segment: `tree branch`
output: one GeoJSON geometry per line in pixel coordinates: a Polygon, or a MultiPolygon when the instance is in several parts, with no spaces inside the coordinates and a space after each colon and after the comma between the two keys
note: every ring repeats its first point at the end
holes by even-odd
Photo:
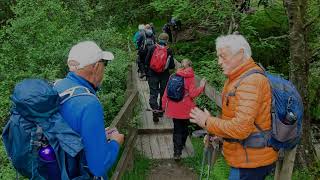
{"type": "Polygon", "coordinates": [[[317,16],[308,22],[304,25],[303,29],[306,29],[314,23],[318,21],[319,21],[320,15],[319,13],[318,16],[317,16]]]}
{"type": "Polygon", "coordinates": [[[320,47],[319,47],[314,50],[313,51],[311,57],[309,58],[309,62],[312,63],[314,63],[316,60],[316,58],[319,54],[320,56],[320,47]]]}
{"type": "Polygon", "coordinates": [[[271,36],[266,38],[262,38],[262,40],[260,37],[260,41],[277,40],[280,39],[284,39],[289,38],[289,35],[287,34],[279,36],[271,36]]]}

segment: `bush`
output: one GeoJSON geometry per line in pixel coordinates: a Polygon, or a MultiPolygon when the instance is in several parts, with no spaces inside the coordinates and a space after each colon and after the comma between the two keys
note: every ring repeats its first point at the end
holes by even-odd
{"type": "MultiPolygon", "coordinates": [[[[2,93],[0,95],[0,126],[3,127],[9,115],[10,101],[10,96],[16,83],[26,78],[40,78],[47,79],[51,81],[65,77],[67,70],[66,61],[68,52],[73,45],[80,41],[87,40],[93,40],[104,49],[112,51],[115,56],[115,60],[110,63],[105,72],[105,80],[98,95],[100,96],[101,102],[104,106],[106,122],[109,124],[117,114],[124,102],[124,93],[126,89],[126,80],[128,67],[130,56],[126,51],[127,40],[126,36],[121,35],[111,23],[107,21],[103,24],[94,24],[95,30],[88,29],[84,21],[92,18],[91,9],[87,8],[89,12],[74,13],[74,10],[69,10],[61,0],[20,0],[14,8],[15,18],[10,20],[8,25],[3,27],[0,31],[0,56],[1,60],[0,69],[0,90],[2,93]],[[80,17],[81,13],[86,14],[80,17]]],[[[15,172],[8,160],[1,141],[0,148],[0,179],[15,179],[15,172]]],[[[81,5],[87,1],[83,1],[81,5]]],[[[1,128],[0,133],[3,133],[1,128]]]]}

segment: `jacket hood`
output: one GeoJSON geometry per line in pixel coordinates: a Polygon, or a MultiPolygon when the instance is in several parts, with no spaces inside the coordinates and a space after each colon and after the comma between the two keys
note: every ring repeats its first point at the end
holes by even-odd
{"type": "Polygon", "coordinates": [[[176,73],[177,75],[187,78],[193,77],[195,76],[194,73],[193,69],[190,67],[186,68],[179,68],[176,73]]]}

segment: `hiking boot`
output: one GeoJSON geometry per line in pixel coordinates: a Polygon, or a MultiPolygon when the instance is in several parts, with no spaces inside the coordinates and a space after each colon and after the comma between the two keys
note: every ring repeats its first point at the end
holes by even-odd
{"type": "Polygon", "coordinates": [[[160,111],[156,114],[158,114],[158,117],[163,117],[164,112],[162,111],[160,111]]]}
{"type": "Polygon", "coordinates": [[[177,162],[179,162],[181,159],[181,154],[175,153],[174,152],[174,156],[173,159],[177,162]]]}
{"type": "Polygon", "coordinates": [[[153,115],[153,121],[154,123],[158,123],[159,121],[159,117],[157,115],[153,115]]]}
{"type": "Polygon", "coordinates": [[[139,77],[141,79],[142,79],[147,75],[145,73],[141,73],[139,77]]]}

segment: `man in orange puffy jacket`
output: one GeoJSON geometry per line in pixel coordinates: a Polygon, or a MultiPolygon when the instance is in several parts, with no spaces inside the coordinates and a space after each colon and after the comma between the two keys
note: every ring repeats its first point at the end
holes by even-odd
{"type": "Polygon", "coordinates": [[[277,153],[272,147],[268,147],[266,143],[259,147],[257,139],[252,135],[263,135],[260,131],[266,131],[271,129],[271,88],[266,77],[257,73],[252,74],[243,78],[246,73],[254,69],[261,71],[263,70],[255,63],[251,57],[251,49],[248,43],[244,37],[240,35],[219,36],[216,41],[216,47],[219,65],[222,67],[224,75],[228,78],[225,83],[222,94],[222,113],[221,117],[212,117],[207,110],[203,111],[196,107],[191,111],[190,115],[192,119],[190,121],[197,124],[205,129],[210,133],[223,138],[223,153],[227,162],[231,167],[229,180],[263,180],[272,170],[277,159],[277,153]]]}

